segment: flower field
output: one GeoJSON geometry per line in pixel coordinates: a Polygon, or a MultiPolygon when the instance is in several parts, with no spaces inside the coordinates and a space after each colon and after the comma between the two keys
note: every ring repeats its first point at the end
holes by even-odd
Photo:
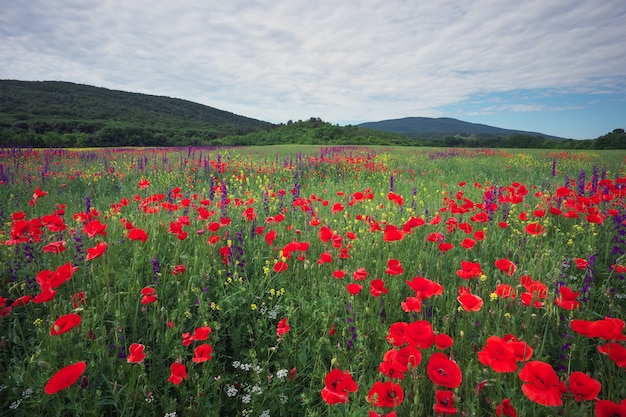
{"type": "Polygon", "coordinates": [[[0,415],[143,416],[557,416],[626,416],[626,155],[622,152],[583,152],[286,146],[281,147],[63,150],[0,149],[0,415]]]}

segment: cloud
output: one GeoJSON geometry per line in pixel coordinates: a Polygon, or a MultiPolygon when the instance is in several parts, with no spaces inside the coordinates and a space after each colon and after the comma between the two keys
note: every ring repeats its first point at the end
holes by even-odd
{"type": "MultiPolygon", "coordinates": [[[[117,89],[184,98],[251,117],[277,122],[314,116],[337,122],[377,120],[407,116],[439,116],[445,107],[470,101],[475,95],[525,90],[570,93],[626,93],[626,4],[621,0],[528,0],[496,0],[417,2],[399,0],[293,1],[232,0],[227,2],[116,0],[94,2],[33,0],[5,4],[0,24],[0,78],[65,80],[117,89]]],[[[528,101],[506,103],[510,111],[537,111],[545,104],[528,101]]]]}

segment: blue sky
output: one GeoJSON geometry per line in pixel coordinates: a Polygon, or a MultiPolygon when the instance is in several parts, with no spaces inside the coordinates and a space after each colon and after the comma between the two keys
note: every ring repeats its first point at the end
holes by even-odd
{"type": "Polygon", "coordinates": [[[568,138],[594,138],[626,124],[626,0],[474,0],[468,3],[455,0],[422,1],[396,0],[290,0],[240,0],[218,1],[178,0],[105,0],[94,2],[75,0],[6,1],[0,13],[0,79],[41,80],[62,80],[127,91],[182,98],[257,119],[278,123],[315,117],[341,125],[413,116],[448,117],[506,128],[532,131],[568,138]]]}

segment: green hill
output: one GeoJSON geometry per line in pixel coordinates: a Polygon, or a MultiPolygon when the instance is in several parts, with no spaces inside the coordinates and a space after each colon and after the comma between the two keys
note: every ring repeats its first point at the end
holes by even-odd
{"type": "Polygon", "coordinates": [[[35,146],[138,146],[205,144],[214,139],[229,135],[243,134],[271,127],[269,123],[245,117],[181,99],[125,92],[66,82],[50,81],[28,81],[0,80],[0,145],[35,146]]]}

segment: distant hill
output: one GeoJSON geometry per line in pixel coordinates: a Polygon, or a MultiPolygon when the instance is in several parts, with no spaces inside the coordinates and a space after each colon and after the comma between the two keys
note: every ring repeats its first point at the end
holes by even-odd
{"type": "Polygon", "coordinates": [[[357,126],[375,130],[398,133],[413,137],[418,137],[426,139],[432,139],[443,138],[447,136],[478,136],[482,135],[499,136],[511,136],[515,135],[538,136],[553,140],[564,140],[560,138],[535,132],[524,131],[505,129],[482,124],[471,123],[452,118],[405,117],[407,118],[386,120],[375,122],[369,122],[360,124],[357,126]]]}
{"type": "Polygon", "coordinates": [[[181,99],[120,91],[60,81],[30,81],[0,80],[0,144],[5,143],[11,139],[28,140],[31,146],[58,146],[59,142],[78,146],[165,145],[188,144],[190,140],[199,144],[218,137],[236,134],[243,134],[272,126],[272,124],[181,99]]]}

